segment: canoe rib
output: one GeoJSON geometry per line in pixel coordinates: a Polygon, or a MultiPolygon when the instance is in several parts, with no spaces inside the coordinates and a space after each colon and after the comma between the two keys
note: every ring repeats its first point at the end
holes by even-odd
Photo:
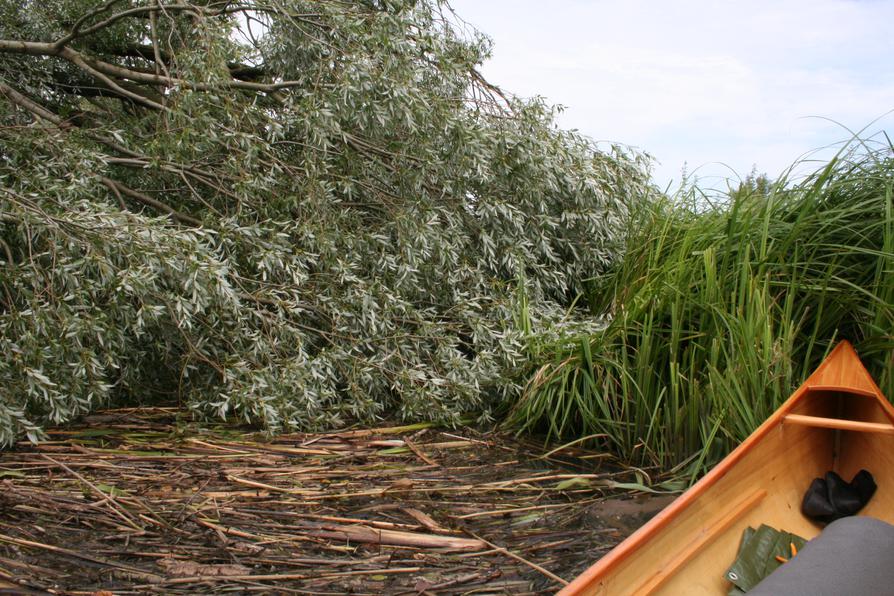
{"type": "Polygon", "coordinates": [[[874,432],[888,434],[894,434],[894,425],[890,424],[857,421],[804,415],[788,414],[783,419],[783,423],[822,428],[857,431],[862,432],[874,432]]]}

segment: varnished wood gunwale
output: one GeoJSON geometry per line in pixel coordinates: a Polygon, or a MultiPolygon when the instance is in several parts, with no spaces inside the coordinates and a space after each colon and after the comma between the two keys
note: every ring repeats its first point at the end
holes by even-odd
{"type": "MultiPolygon", "coordinates": [[[[880,409],[886,421],[860,421],[827,419],[834,421],[827,428],[837,429],[823,432],[860,431],[877,431],[890,438],[888,428],[894,429],[894,408],[884,397],[861,363],[851,345],[845,341],[839,343],[812,375],[749,437],[698,482],[645,525],[573,581],[560,592],[560,596],[573,596],[598,593],[600,582],[608,578],[623,564],[641,549],[647,549],[651,541],[661,534],[708,491],[727,475],[745,457],[772,432],[783,425],[787,416],[794,416],[788,422],[793,426],[824,417],[791,413],[807,395],[819,400],[823,394],[848,394],[857,399],[868,398],[880,409]]],[[[652,580],[636,585],[637,593],[650,593],[658,587],[652,580]]],[[[688,558],[678,565],[668,564],[673,572],[687,564],[688,558]]],[[[647,569],[642,569],[642,574],[647,577],[651,575],[647,569]]],[[[659,573],[662,583],[669,575],[659,573]]],[[[681,560],[679,555],[673,561],[681,560]]]]}

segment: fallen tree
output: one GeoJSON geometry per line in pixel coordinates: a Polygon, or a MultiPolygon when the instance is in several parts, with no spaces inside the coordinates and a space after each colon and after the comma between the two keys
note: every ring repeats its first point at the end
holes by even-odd
{"type": "Polygon", "coordinates": [[[0,0],[0,352],[0,442],[9,445],[21,432],[36,440],[45,421],[64,422],[114,398],[126,403],[175,398],[198,413],[242,417],[270,429],[319,427],[394,413],[406,419],[459,420],[464,414],[485,412],[518,391],[515,367],[524,359],[518,317],[558,322],[585,284],[618,256],[627,204],[650,192],[645,159],[616,147],[601,153],[588,140],[554,126],[553,111],[540,100],[520,100],[487,83],[476,71],[490,44],[438,1],[154,0],[62,1],[0,0]]]}

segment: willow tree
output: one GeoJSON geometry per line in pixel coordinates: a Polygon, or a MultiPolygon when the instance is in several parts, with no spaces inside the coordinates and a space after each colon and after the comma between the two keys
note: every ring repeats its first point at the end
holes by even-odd
{"type": "Polygon", "coordinates": [[[581,288],[616,257],[627,203],[649,191],[644,160],[617,147],[600,153],[589,141],[554,126],[552,110],[540,101],[514,99],[484,81],[476,69],[489,52],[489,42],[436,0],[203,0],[0,0],[0,373],[0,441],[8,444],[24,432],[34,439],[46,422],[63,422],[111,400],[176,399],[199,414],[243,417],[272,430],[325,426],[386,415],[451,422],[471,412],[486,412],[518,391],[514,370],[524,356],[517,321],[520,310],[539,321],[559,321],[581,288]]]}

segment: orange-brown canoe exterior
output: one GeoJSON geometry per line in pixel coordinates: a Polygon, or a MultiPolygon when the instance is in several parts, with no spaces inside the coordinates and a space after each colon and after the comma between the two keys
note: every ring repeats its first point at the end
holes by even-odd
{"type": "Polygon", "coordinates": [[[770,418],[694,486],[562,590],[560,596],[606,594],[622,596],[628,594],[725,595],[730,586],[723,574],[734,559],[743,528],[763,523],[811,538],[820,530],[800,514],[800,501],[811,480],[833,469],[848,479],[862,467],[871,471],[879,487],[871,502],[860,512],[894,523],[894,412],[848,342],[840,342],[820,366],[770,418]]]}

